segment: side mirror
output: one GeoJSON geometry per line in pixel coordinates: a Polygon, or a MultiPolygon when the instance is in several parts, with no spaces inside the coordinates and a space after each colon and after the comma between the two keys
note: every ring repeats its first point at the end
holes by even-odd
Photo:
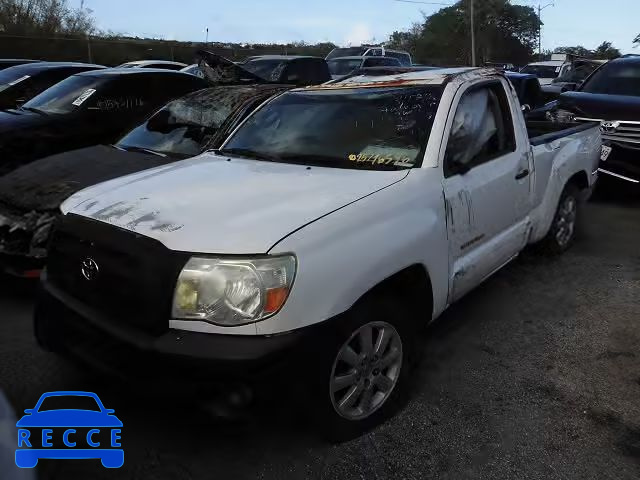
{"type": "Polygon", "coordinates": [[[567,83],[561,88],[561,92],[573,91],[577,90],[578,86],[578,84],[576,83],[567,83]]]}
{"type": "Polygon", "coordinates": [[[523,113],[527,113],[531,111],[532,109],[530,105],[528,104],[524,104],[523,106],[522,104],[522,109],[523,113]]]}
{"type": "Polygon", "coordinates": [[[105,408],[104,413],[108,414],[112,414],[116,412],[115,411],[114,409],[106,409],[105,408]]]}
{"type": "Polygon", "coordinates": [[[24,412],[26,414],[32,414],[34,410],[32,409],[25,409],[24,412]]]}
{"type": "Polygon", "coordinates": [[[19,108],[26,103],[26,99],[22,98],[24,99],[18,99],[15,101],[16,107],[17,108],[19,108]]]}

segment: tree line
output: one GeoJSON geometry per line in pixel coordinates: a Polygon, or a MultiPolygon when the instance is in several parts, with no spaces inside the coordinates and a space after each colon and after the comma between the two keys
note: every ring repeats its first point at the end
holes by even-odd
{"type": "MultiPolygon", "coordinates": [[[[477,63],[482,64],[489,62],[511,63],[522,65],[536,59],[539,33],[543,25],[533,7],[513,4],[508,0],[484,0],[476,3],[474,16],[477,63]]],[[[411,51],[416,63],[440,65],[471,65],[471,20],[469,0],[461,0],[450,6],[443,8],[431,15],[423,15],[423,22],[416,22],[407,31],[396,31],[390,37],[388,46],[411,51]]],[[[590,50],[582,46],[572,46],[560,47],[552,51],[544,51],[542,59],[548,59],[551,53],[571,53],[582,57],[604,59],[616,58],[622,53],[609,42],[605,41],[594,50],[590,50]]],[[[635,38],[635,43],[640,44],[640,34],[635,38]]]]}

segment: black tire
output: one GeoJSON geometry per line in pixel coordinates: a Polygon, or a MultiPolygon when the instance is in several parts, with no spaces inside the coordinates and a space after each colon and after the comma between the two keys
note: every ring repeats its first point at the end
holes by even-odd
{"type": "Polygon", "coordinates": [[[563,253],[569,249],[575,241],[581,205],[581,198],[580,191],[576,185],[572,184],[567,184],[562,193],[550,228],[548,233],[539,245],[543,253],[551,255],[558,255],[563,253]],[[569,204],[574,205],[573,221],[572,225],[568,227],[568,214],[567,209],[569,204]]]}
{"type": "MultiPolygon", "coordinates": [[[[388,298],[371,298],[355,306],[337,327],[322,358],[315,368],[314,380],[308,392],[311,396],[311,404],[315,407],[311,413],[314,421],[323,437],[332,442],[341,442],[360,436],[388,419],[404,405],[408,397],[411,365],[420,352],[417,316],[411,314],[409,310],[402,307],[402,300],[398,297],[395,302],[388,298]],[[374,347],[380,331],[374,329],[382,324],[391,325],[401,341],[401,364],[395,385],[390,389],[390,393],[372,413],[365,417],[357,419],[349,419],[338,412],[335,399],[332,395],[331,381],[338,364],[338,354],[355,333],[365,326],[373,325],[373,339],[374,347]]],[[[386,377],[386,374],[375,373],[375,361],[368,367],[373,369],[370,375],[381,375],[386,377]]],[[[385,393],[376,392],[377,397],[385,393]]]]}

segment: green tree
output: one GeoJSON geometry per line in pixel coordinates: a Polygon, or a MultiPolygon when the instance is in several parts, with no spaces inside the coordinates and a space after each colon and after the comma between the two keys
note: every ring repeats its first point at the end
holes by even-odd
{"type": "Polygon", "coordinates": [[[604,59],[612,59],[621,56],[621,53],[619,49],[615,48],[611,42],[605,41],[594,50],[590,50],[582,46],[563,47],[559,47],[555,49],[554,53],[565,53],[587,58],[604,59]]]}
{"type": "Polygon", "coordinates": [[[593,55],[595,58],[604,59],[613,59],[621,56],[620,50],[614,47],[611,42],[605,41],[594,50],[593,55]]]}
{"type": "Polygon", "coordinates": [[[79,8],[72,8],[67,0],[0,0],[0,31],[7,34],[30,35],[73,34],[89,34],[95,31],[95,23],[90,10],[84,8],[84,1],[79,8]]]}
{"type": "MultiPolygon", "coordinates": [[[[488,61],[526,63],[531,56],[536,45],[540,22],[533,8],[525,6],[511,4],[509,0],[486,0],[482,2],[476,2],[475,22],[477,63],[481,64],[488,61]]],[[[390,39],[390,44],[407,46],[416,59],[421,63],[455,64],[469,65],[471,60],[470,19],[470,5],[468,0],[461,0],[453,5],[442,9],[430,16],[425,16],[423,24],[406,32],[394,32],[390,39]]]]}

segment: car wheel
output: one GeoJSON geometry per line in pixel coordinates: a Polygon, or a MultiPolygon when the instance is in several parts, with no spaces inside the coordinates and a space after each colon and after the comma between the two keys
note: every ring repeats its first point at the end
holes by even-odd
{"type": "Polygon", "coordinates": [[[562,192],[554,218],[547,236],[542,240],[541,245],[546,253],[553,254],[560,254],[569,249],[575,240],[580,202],[580,191],[574,184],[568,184],[562,192]]]}
{"type": "Polygon", "coordinates": [[[410,359],[415,351],[415,320],[394,302],[383,300],[372,300],[354,308],[334,337],[328,354],[317,377],[319,381],[312,390],[319,401],[316,419],[324,436],[331,441],[343,441],[356,437],[382,423],[397,411],[407,397],[409,381],[410,359]]]}

